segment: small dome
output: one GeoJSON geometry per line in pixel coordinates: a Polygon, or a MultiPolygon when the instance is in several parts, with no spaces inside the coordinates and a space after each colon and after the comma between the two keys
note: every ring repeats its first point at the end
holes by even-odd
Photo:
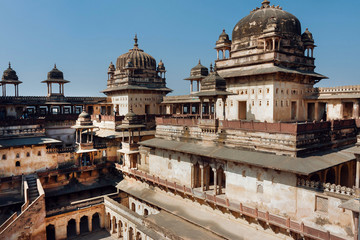
{"type": "Polygon", "coordinates": [[[261,35],[267,29],[269,24],[276,25],[278,32],[282,34],[294,36],[294,35],[301,36],[301,25],[299,20],[293,15],[285,11],[280,7],[270,6],[270,1],[264,0],[261,7],[254,10],[247,16],[241,19],[235,26],[232,33],[232,40],[233,44],[239,42],[249,41],[250,37],[257,36],[261,35]]]}
{"type": "Polygon", "coordinates": [[[56,64],[54,64],[54,68],[49,72],[48,71],[47,78],[49,80],[64,80],[63,72],[57,69],[56,64]]]}
{"type": "Polygon", "coordinates": [[[193,76],[208,76],[209,73],[208,68],[207,68],[201,64],[201,61],[199,60],[198,64],[194,67],[191,69],[190,74],[191,78],[193,76]]]}
{"type": "Polygon", "coordinates": [[[111,62],[108,69],[108,73],[114,72],[115,71],[115,67],[113,63],[111,62]]]}
{"type": "Polygon", "coordinates": [[[307,27],[305,31],[301,36],[302,40],[305,43],[314,43],[313,35],[312,34],[308,29],[307,27]]]}
{"type": "Polygon", "coordinates": [[[210,66],[211,71],[210,73],[206,78],[202,80],[201,85],[201,91],[226,91],[226,80],[219,75],[216,70],[216,64],[213,71],[212,66],[211,64],[210,66]]]}
{"type": "Polygon", "coordinates": [[[158,65],[157,70],[158,71],[165,71],[165,67],[163,62],[162,61],[161,59],[158,65]]]}
{"type": "Polygon", "coordinates": [[[9,80],[18,81],[18,77],[16,71],[14,71],[11,67],[11,65],[9,61],[9,65],[8,69],[6,69],[3,73],[2,80],[9,80]]]}
{"type": "Polygon", "coordinates": [[[229,43],[231,42],[229,38],[229,36],[225,31],[225,29],[223,29],[222,33],[221,33],[217,42],[217,44],[222,43],[229,43]]]}
{"type": "Polygon", "coordinates": [[[140,69],[144,69],[156,71],[156,62],[154,58],[150,55],[146,53],[142,50],[138,48],[138,44],[137,42],[138,40],[136,34],[134,39],[135,43],[133,49],[130,49],[128,53],[123,54],[117,58],[116,67],[116,69],[120,70],[124,69],[129,58],[133,64],[135,68],[140,69]]]}
{"type": "Polygon", "coordinates": [[[76,123],[77,126],[92,126],[93,124],[91,120],[91,118],[90,114],[88,114],[84,109],[79,115],[77,120],[76,123]]]}

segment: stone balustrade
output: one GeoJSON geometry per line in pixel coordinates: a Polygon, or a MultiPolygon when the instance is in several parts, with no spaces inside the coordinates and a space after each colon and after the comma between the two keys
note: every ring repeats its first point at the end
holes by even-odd
{"type": "Polygon", "coordinates": [[[330,183],[324,183],[317,181],[312,181],[301,178],[299,178],[297,182],[297,186],[300,187],[302,187],[310,189],[317,191],[329,192],[338,194],[350,196],[354,196],[355,194],[355,189],[353,188],[348,187],[334,184],[330,183]]]}

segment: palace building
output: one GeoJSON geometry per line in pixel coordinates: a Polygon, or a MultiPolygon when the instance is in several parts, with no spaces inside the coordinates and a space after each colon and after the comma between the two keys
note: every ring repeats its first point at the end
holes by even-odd
{"type": "Polygon", "coordinates": [[[327,77],[315,71],[316,41],[307,25],[304,31],[300,19],[265,0],[240,21],[233,28],[231,37],[223,30],[218,39],[214,39],[214,63],[208,68],[198,62],[185,80],[190,86],[189,95],[165,96],[173,90],[166,87],[165,66],[139,48],[137,35],[132,49],[118,57],[115,65],[111,63],[107,71],[108,76],[103,97],[69,97],[64,94],[64,85],[70,82],[56,66],[47,74],[47,96],[20,96],[19,89],[20,80],[11,65],[5,70],[1,82],[3,94],[0,100],[0,239],[122,239],[126,240],[189,239],[318,239],[328,240],[359,239],[360,181],[360,120],[359,115],[360,85],[319,88],[314,85],[327,77]],[[6,95],[6,85],[15,85],[15,96],[6,95]]]}

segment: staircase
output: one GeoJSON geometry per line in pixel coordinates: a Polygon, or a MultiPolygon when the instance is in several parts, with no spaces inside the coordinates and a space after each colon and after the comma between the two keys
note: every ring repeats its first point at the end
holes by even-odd
{"type": "Polygon", "coordinates": [[[26,178],[26,180],[28,184],[29,190],[28,188],[28,193],[29,201],[30,203],[34,201],[39,195],[39,193],[37,187],[37,181],[35,176],[33,175],[27,175],[26,178]]]}

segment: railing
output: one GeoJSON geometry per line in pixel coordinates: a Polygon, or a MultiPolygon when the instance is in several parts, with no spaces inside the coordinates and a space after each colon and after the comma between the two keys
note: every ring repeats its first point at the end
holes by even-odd
{"type": "Polygon", "coordinates": [[[312,181],[301,178],[298,178],[297,182],[297,186],[300,187],[307,188],[312,190],[319,191],[330,192],[338,194],[350,196],[354,196],[355,194],[355,188],[351,188],[344,186],[328,183],[324,183],[317,181],[312,181]]]}
{"type": "Polygon", "coordinates": [[[155,175],[151,175],[141,171],[134,169],[127,170],[123,168],[120,164],[115,163],[116,168],[122,171],[127,174],[135,176],[136,178],[140,178],[149,182],[156,185],[160,185],[168,189],[172,189],[176,192],[180,192],[191,196],[197,198],[203,199],[215,205],[222,207],[249,217],[254,218],[279,227],[302,235],[308,237],[316,239],[323,239],[325,240],[332,239],[340,240],[345,239],[334,235],[329,232],[330,231],[325,231],[308,226],[307,226],[302,222],[298,222],[291,220],[288,216],[287,218],[269,213],[268,211],[262,211],[257,208],[253,208],[245,205],[240,202],[234,201],[227,198],[223,198],[216,195],[207,194],[205,192],[199,195],[194,192],[194,190],[184,185],[177,184],[176,182],[167,181],[167,179],[161,179],[155,175]]]}
{"type": "Polygon", "coordinates": [[[65,147],[63,148],[50,148],[46,149],[46,153],[50,154],[57,153],[61,153],[74,152],[75,150],[75,148],[73,147],[65,147]]]}
{"type": "MultiPolygon", "coordinates": [[[[235,129],[253,131],[279,133],[296,134],[313,133],[319,131],[328,131],[336,129],[356,128],[356,123],[354,119],[349,119],[345,120],[335,120],[324,122],[314,122],[292,123],[281,123],[283,122],[275,123],[260,122],[237,120],[219,120],[219,128],[224,129],[235,129]]],[[[211,119],[178,118],[167,118],[159,117],[155,119],[157,125],[168,125],[191,126],[199,126],[202,122],[211,121],[215,121],[211,119]]]]}
{"type": "Polygon", "coordinates": [[[39,126],[31,128],[22,128],[18,129],[4,128],[0,129],[0,135],[1,137],[18,136],[23,136],[32,135],[30,136],[37,135],[41,135],[45,134],[45,129],[39,126]]]}
{"type": "Polygon", "coordinates": [[[70,206],[60,207],[62,208],[48,210],[46,213],[46,217],[48,217],[52,216],[69,212],[77,210],[81,208],[89,207],[100,204],[104,203],[104,197],[102,196],[100,197],[98,197],[92,200],[90,199],[86,199],[86,201],[84,201],[77,203],[71,203],[71,205],[70,206]]]}

